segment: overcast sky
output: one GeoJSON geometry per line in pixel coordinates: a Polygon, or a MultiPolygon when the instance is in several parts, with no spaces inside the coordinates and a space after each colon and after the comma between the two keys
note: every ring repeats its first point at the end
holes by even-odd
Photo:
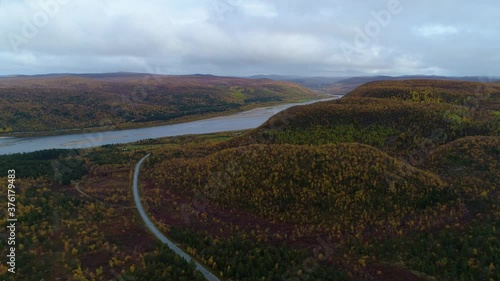
{"type": "Polygon", "coordinates": [[[259,74],[276,74],[314,76],[388,75],[418,74],[463,76],[468,75],[500,76],[500,2],[496,0],[469,1],[463,0],[313,0],[80,0],[0,0],[0,75],[15,74],[106,72],[126,71],[151,73],[180,74],[204,73],[240,76],[259,74]]]}

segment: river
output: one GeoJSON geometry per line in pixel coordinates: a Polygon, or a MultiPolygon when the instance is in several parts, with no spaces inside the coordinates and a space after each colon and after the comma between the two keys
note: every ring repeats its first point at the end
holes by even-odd
{"type": "Polygon", "coordinates": [[[203,134],[230,131],[244,130],[258,127],[266,121],[272,116],[281,111],[293,106],[310,104],[322,101],[337,99],[338,97],[319,100],[315,100],[303,103],[296,103],[267,107],[259,108],[230,115],[189,122],[170,125],[114,131],[108,131],[67,135],[39,137],[13,138],[0,138],[0,155],[30,152],[49,149],[74,149],[94,147],[110,144],[118,144],[135,142],[140,140],[194,134],[203,134]]]}

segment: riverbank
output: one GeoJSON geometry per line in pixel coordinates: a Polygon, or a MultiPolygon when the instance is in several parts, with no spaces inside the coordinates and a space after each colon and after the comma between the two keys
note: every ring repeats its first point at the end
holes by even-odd
{"type": "Polygon", "coordinates": [[[50,149],[77,149],[102,146],[112,144],[132,143],[142,140],[184,135],[195,135],[219,132],[238,131],[256,128],[264,123],[272,116],[283,110],[294,106],[303,105],[335,99],[339,97],[333,97],[328,99],[314,100],[304,103],[292,103],[273,106],[261,107],[237,113],[231,115],[227,115],[200,120],[167,125],[123,130],[114,130],[67,134],[38,137],[13,137],[5,139],[0,139],[0,155],[9,154],[31,152],[50,149]]]}
{"type": "Polygon", "coordinates": [[[311,101],[318,101],[330,98],[339,98],[343,96],[322,95],[317,99],[304,99],[281,102],[273,102],[259,103],[243,106],[237,110],[230,110],[222,112],[216,112],[198,115],[185,116],[166,121],[154,121],[138,123],[127,123],[107,126],[84,128],[79,128],[60,130],[33,132],[22,132],[0,133],[0,139],[11,138],[25,138],[38,137],[57,136],[90,133],[94,133],[112,131],[118,131],[135,129],[157,127],[168,125],[172,125],[208,119],[216,117],[228,116],[255,109],[266,107],[271,107],[289,104],[295,104],[299,105],[311,101]]]}

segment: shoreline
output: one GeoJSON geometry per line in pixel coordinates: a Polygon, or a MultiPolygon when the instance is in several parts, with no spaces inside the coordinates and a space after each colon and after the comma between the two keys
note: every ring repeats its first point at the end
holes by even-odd
{"type": "Polygon", "coordinates": [[[326,96],[321,96],[316,99],[303,99],[296,101],[263,103],[248,105],[237,110],[233,110],[221,112],[217,112],[193,116],[186,116],[166,121],[152,121],[144,123],[127,123],[116,125],[97,127],[83,128],[67,129],[51,131],[31,132],[15,132],[4,134],[0,134],[0,139],[23,138],[41,137],[58,136],[78,134],[103,132],[104,131],[121,131],[133,129],[148,128],[158,127],[168,125],[172,125],[208,119],[218,117],[228,116],[260,108],[273,107],[288,104],[295,104],[299,105],[307,102],[314,101],[327,100],[331,98],[339,98],[344,97],[341,95],[330,95],[326,96]]]}

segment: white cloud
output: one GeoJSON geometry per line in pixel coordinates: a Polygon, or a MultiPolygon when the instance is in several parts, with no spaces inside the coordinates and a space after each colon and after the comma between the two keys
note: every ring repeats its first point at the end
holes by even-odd
{"type": "Polygon", "coordinates": [[[239,4],[235,4],[235,8],[237,9],[241,9],[245,15],[256,17],[273,18],[278,16],[278,13],[276,9],[273,4],[269,1],[263,2],[265,1],[240,1],[239,4]]]}
{"type": "Polygon", "coordinates": [[[453,26],[440,25],[438,24],[436,25],[427,25],[416,28],[415,31],[418,33],[416,34],[426,37],[428,37],[446,35],[450,35],[459,33],[459,29],[453,26]]]}

